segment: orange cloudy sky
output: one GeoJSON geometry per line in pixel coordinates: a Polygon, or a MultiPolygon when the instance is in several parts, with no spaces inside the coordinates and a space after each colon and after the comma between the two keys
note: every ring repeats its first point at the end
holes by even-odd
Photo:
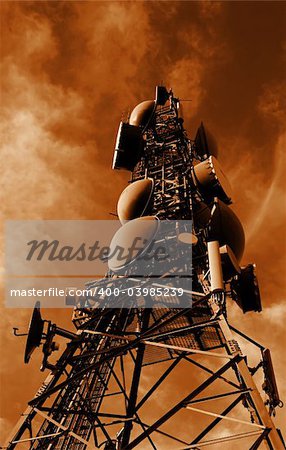
{"type": "MultiPolygon", "coordinates": [[[[154,97],[154,85],[163,83],[179,97],[193,101],[184,103],[185,125],[190,137],[194,137],[198,125],[202,119],[217,138],[220,151],[219,157],[232,183],[235,195],[234,208],[244,224],[247,240],[244,262],[256,262],[264,305],[263,313],[242,316],[239,309],[230,307],[231,322],[272,350],[281,396],[286,401],[285,370],[285,329],[286,313],[285,290],[285,179],[286,175],[285,154],[285,96],[286,2],[157,2],[35,1],[7,2],[1,1],[1,51],[2,55],[1,90],[2,117],[1,122],[1,187],[3,221],[7,219],[106,219],[115,211],[117,198],[128,180],[128,175],[110,171],[116,130],[121,117],[139,102],[154,97]]],[[[15,421],[43,378],[38,369],[41,356],[36,356],[29,366],[22,365],[24,341],[12,337],[11,326],[27,327],[30,310],[11,310],[3,308],[1,315],[1,369],[2,397],[1,422],[5,432],[15,421]]],[[[62,326],[69,326],[70,312],[57,310],[44,312],[45,318],[51,318],[62,326]]],[[[283,429],[284,410],[277,413],[277,424],[283,429]]]]}

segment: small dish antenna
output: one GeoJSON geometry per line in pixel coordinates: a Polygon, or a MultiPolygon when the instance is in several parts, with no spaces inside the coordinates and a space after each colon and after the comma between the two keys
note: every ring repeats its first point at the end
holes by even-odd
{"type": "Polygon", "coordinates": [[[17,332],[19,328],[13,328],[15,336],[27,336],[24,357],[24,363],[29,363],[31,357],[36,348],[43,344],[42,350],[44,355],[41,370],[43,370],[47,367],[52,369],[54,367],[48,362],[48,358],[54,351],[58,350],[59,346],[54,340],[54,336],[57,335],[64,337],[71,340],[78,336],[76,334],[57,326],[49,321],[42,319],[40,308],[40,302],[37,301],[33,310],[28,329],[28,333],[21,334],[17,332]],[[44,328],[46,322],[47,326],[47,330],[45,333],[44,328]]]}

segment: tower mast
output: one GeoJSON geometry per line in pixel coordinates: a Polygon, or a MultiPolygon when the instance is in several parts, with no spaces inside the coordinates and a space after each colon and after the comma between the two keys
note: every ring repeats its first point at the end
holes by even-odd
{"type": "Polygon", "coordinates": [[[154,243],[165,244],[170,252],[166,267],[160,262],[154,267],[154,261],[144,263],[144,273],[140,273],[139,254],[122,261],[111,257],[106,277],[88,284],[86,289],[100,288],[102,294],[86,296],[84,303],[76,301],[72,320],[77,332],[68,332],[49,322],[47,333],[43,334],[44,322],[37,304],[28,334],[29,359],[34,348],[44,342],[44,365],[50,372],[9,437],[3,449],[56,450],[84,450],[97,448],[106,450],[157,449],[200,449],[211,447],[233,449],[237,448],[283,450],[285,446],[281,433],[275,426],[272,417],[276,407],[281,406],[269,350],[265,348],[229,324],[227,313],[227,300],[236,302],[244,312],[261,310],[260,296],[253,263],[240,268],[240,261],[244,247],[244,233],[239,220],[229,206],[231,202],[231,190],[216,158],[217,147],[202,123],[193,142],[184,129],[179,100],[163,86],[157,86],[155,100],[141,103],[133,110],[128,121],[120,124],[112,168],[129,170],[132,174],[130,183],[120,197],[117,212],[122,226],[112,240],[116,245],[136,237],[146,238],[144,251],[154,243]],[[64,336],[69,342],[54,366],[49,361],[55,335],[64,336]],[[241,350],[240,340],[246,340],[258,353],[258,362],[253,368],[248,365],[247,357],[241,350]],[[264,400],[255,380],[257,371],[264,375],[264,400]],[[120,291],[120,305],[114,295],[106,295],[106,289],[115,287],[120,291]],[[182,383],[171,389],[168,381],[184,374],[182,383]]]}

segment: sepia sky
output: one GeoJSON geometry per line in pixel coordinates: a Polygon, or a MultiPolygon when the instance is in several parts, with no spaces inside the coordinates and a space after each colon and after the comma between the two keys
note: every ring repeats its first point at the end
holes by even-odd
{"type": "MultiPolygon", "coordinates": [[[[111,166],[115,137],[119,121],[140,101],[154,98],[155,85],[163,84],[171,88],[180,99],[192,100],[184,103],[185,124],[189,137],[193,137],[202,119],[216,137],[219,145],[219,158],[232,184],[235,196],[234,209],[244,225],[247,240],[243,263],[256,262],[264,308],[262,313],[242,315],[238,308],[230,306],[231,323],[271,349],[281,398],[286,402],[285,367],[285,330],[286,314],[285,281],[286,222],[285,193],[286,102],[285,67],[286,34],[285,30],[286,2],[212,2],[148,1],[144,2],[50,1],[1,1],[1,115],[1,208],[4,221],[8,219],[108,219],[116,209],[116,202],[129,177],[127,173],[111,172],[111,166]]],[[[31,310],[8,309],[3,306],[1,316],[1,423],[4,435],[11,428],[45,376],[39,371],[40,355],[35,355],[30,365],[23,366],[24,339],[12,336],[12,326],[26,330],[31,310]]],[[[55,321],[61,326],[70,326],[70,311],[46,311],[42,315],[55,321]]],[[[285,409],[277,412],[276,423],[283,430],[285,415],[285,409]]]]}

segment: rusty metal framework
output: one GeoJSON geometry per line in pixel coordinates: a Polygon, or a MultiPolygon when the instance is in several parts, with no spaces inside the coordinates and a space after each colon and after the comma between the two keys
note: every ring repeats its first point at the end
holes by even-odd
{"type": "MultiPolygon", "coordinates": [[[[281,433],[276,428],[272,419],[273,412],[280,403],[271,371],[269,351],[230,325],[227,318],[226,298],[232,295],[227,282],[222,291],[212,292],[206,226],[196,230],[198,241],[194,251],[193,264],[189,269],[192,279],[192,290],[184,293],[192,300],[190,308],[170,307],[167,299],[153,297],[153,309],[130,303],[130,297],[122,293],[121,308],[114,308],[115,298],[104,296],[91,296],[79,301],[73,313],[73,321],[77,332],[64,336],[69,338],[65,350],[54,365],[47,361],[52,350],[47,350],[43,365],[51,371],[20,419],[3,449],[55,450],[118,449],[201,449],[205,448],[250,449],[267,448],[271,450],[286,449],[281,433]],[[240,340],[244,340],[258,352],[257,365],[249,367],[246,355],[241,351],[240,340]],[[257,387],[256,375],[264,376],[264,400],[257,387]],[[182,389],[171,381],[183,373],[182,389]]],[[[154,179],[154,200],[150,214],[162,219],[176,219],[193,220],[194,205],[202,201],[201,194],[193,182],[191,174],[195,161],[202,159],[194,142],[187,137],[179,111],[179,102],[172,93],[162,90],[166,97],[165,103],[157,96],[148,126],[143,129],[144,149],[132,173],[131,182],[148,178],[154,179]]],[[[124,291],[125,281],[110,270],[105,278],[88,284],[88,288],[115,286],[124,291]]],[[[50,344],[58,331],[55,326],[50,328],[50,344]]],[[[127,283],[135,282],[129,277],[127,283]]]]}

